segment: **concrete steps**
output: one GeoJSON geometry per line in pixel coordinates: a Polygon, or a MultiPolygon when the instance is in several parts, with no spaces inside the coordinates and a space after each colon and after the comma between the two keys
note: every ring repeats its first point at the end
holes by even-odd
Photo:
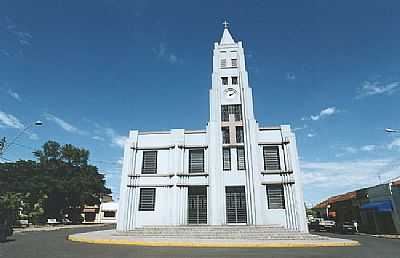
{"type": "Polygon", "coordinates": [[[119,235],[128,236],[136,238],[177,239],[217,239],[224,240],[222,239],[253,240],[324,240],[325,237],[300,232],[283,228],[279,226],[165,226],[155,227],[145,226],[147,227],[140,228],[124,233],[116,233],[119,235]]]}

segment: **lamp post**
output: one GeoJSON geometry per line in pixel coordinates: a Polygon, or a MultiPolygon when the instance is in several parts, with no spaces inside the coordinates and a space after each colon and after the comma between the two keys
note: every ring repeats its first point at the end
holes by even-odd
{"type": "Polygon", "coordinates": [[[1,139],[0,140],[0,156],[13,145],[16,143],[16,139],[17,140],[26,132],[30,129],[35,126],[42,126],[43,124],[43,122],[39,120],[37,120],[31,124],[21,129],[19,133],[10,141],[9,142],[6,140],[6,136],[1,139]]]}
{"type": "Polygon", "coordinates": [[[328,220],[329,218],[329,208],[331,208],[331,206],[329,203],[326,207],[326,216],[328,220]]]}
{"type": "Polygon", "coordinates": [[[400,133],[400,129],[386,128],[385,127],[385,132],[390,133],[400,133]]]}

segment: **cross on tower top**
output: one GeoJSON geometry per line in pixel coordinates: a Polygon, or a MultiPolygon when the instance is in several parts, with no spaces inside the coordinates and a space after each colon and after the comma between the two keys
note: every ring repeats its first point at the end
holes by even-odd
{"type": "Polygon", "coordinates": [[[226,20],[223,22],[224,28],[228,28],[229,24],[226,20]]]}

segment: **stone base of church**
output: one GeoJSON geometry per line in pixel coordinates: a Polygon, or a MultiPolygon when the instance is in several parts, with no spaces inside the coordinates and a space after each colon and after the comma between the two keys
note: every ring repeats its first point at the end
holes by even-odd
{"type": "Polygon", "coordinates": [[[142,246],[177,247],[199,247],[254,248],[266,248],[279,247],[283,248],[292,247],[308,247],[359,246],[357,241],[319,236],[286,229],[282,227],[274,226],[165,226],[159,227],[145,227],[122,233],[114,230],[107,230],[69,235],[68,239],[72,241],[99,244],[128,245],[142,246]]]}

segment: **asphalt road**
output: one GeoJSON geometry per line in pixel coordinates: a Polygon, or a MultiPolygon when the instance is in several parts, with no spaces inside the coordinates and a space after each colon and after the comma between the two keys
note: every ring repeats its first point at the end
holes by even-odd
{"type": "Polygon", "coordinates": [[[95,228],[83,228],[79,229],[71,229],[46,232],[40,232],[18,233],[14,234],[10,241],[4,243],[0,243],[0,258],[67,258],[76,257],[95,258],[154,257],[217,257],[221,258],[242,257],[250,258],[257,257],[271,257],[276,258],[283,257],[287,258],[292,257],[316,258],[314,257],[333,257],[350,258],[354,257],[371,258],[395,258],[400,257],[400,240],[392,239],[383,239],[370,236],[348,235],[344,236],[340,235],[328,234],[329,236],[356,239],[362,244],[358,247],[354,247],[302,248],[271,248],[267,249],[263,248],[244,249],[228,248],[165,248],[106,245],[99,245],[79,243],[68,241],[66,238],[68,234],[96,230],[95,228]]]}

